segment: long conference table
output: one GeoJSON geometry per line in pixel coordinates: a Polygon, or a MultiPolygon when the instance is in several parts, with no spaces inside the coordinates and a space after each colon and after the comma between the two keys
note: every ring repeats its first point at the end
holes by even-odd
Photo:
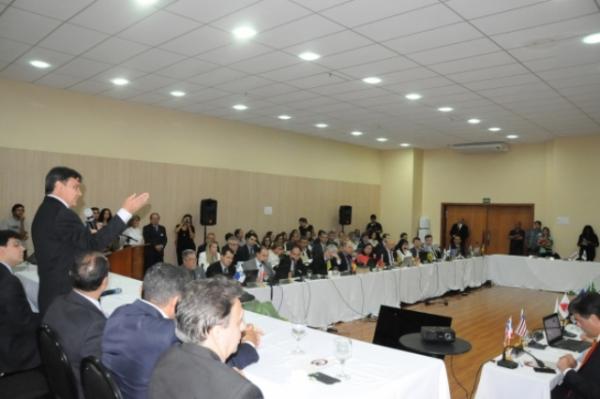
{"type": "MultiPolygon", "coordinates": [[[[340,366],[334,355],[334,341],[338,336],[309,328],[300,345],[305,353],[300,355],[291,353],[296,344],[291,332],[291,323],[249,312],[245,312],[245,322],[254,324],[265,332],[258,350],[260,357],[259,362],[244,369],[245,375],[261,389],[266,399],[297,398],[327,399],[332,398],[354,398],[361,399],[367,397],[386,399],[404,398],[443,399],[451,399],[445,365],[441,360],[384,347],[352,339],[353,353],[351,359],[347,361],[345,370],[351,377],[333,385],[326,385],[308,378],[308,374],[319,371],[334,376],[340,372],[340,366]],[[326,365],[318,366],[312,364],[313,360],[325,361],[326,365]]],[[[121,293],[102,297],[101,305],[106,314],[110,315],[117,307],[135,301],[141,294],[141,281],[111,273],[109,277],[109,288],[121,288],[121,293]]],[[[28,265],[19,268],[16,274],[24,284],[27,296],[33,307],[37,307],[38,276],[36,266],[28,265]]]]}

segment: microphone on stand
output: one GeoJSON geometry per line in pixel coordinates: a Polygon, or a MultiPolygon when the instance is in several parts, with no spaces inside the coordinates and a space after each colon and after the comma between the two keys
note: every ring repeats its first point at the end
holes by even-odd
{"type": "Polygon", "coordinates": [[[127,242],[131,241],[138,242],[140,241],[128,235],[124,234],[121,234],[118,236],[123,237],[127,239],[127,242]]]}

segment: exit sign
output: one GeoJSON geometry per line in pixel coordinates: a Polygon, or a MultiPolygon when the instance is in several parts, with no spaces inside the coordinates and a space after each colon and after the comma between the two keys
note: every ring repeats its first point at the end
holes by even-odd
{"type": "Polygon", "coordinates": [[[484,205],[485,204],[490,204],[491,202],[491,198],[487,197],[484,197],[482,201],[484,205]]]}

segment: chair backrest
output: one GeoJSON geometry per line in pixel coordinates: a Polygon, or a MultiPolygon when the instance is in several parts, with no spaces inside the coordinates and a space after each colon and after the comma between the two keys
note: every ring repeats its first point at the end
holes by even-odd
{"type": "Polygon", "coordinates": [[[38,330],[37,337],[39,350],[42,363],[42,367],[45,373],[50,390],[56,398],[63,399],[77,399],[78,395],[76,385],[76,381],[68,358],[59,342],[57,335],[47,324],[42,324],[38,330]]]}
{"type": "Polygon", "coordinates": [[[84,395],[86,399],[122,399],[121,393],[117,385],[107,369],[102,364],[99,359],[93,356],[90,356],[83,359],[80,366],[81,379],[84,395]]]}
{"type": "Polygon", "coordinates": [[[373,340],[373,343],[384,346],[413,352],[399,343],[399,338],[407,334],[420,332],[422,326],[437,326],[450,327],[453,318],[437,315],[381,305],[373,340]]]}

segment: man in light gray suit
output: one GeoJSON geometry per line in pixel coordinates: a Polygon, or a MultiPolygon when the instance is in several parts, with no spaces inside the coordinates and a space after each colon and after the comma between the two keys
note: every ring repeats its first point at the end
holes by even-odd
{"type": "Polygon", "coordinates": [[[244,312],[239,299],[243,292],[238,282],[220,276],[210,279],[193,281],[187,285],[176,311],[176,334],[183,343],[174,346],[163,355],[154,369],[150,385],[150,399],[169,399],[186,398],[207,399],[222,398],[263,399],[261,390],[240,374],[225,364],[226,359],[237,350],[244,327],[243,316],[244,312]]]}
{"type": "Polygon", "coordinates": [[[247,280],[248,282],[260,282],[273,278],[274,272],[268,260],[269,253],[267,247],[263,246],[256,253],[255,258],[249,260],[243,263],[242,265],[244,272],[248,275],[252,272],[257,271],[256,277],[255,281],[253,277],[247,280]]]}

